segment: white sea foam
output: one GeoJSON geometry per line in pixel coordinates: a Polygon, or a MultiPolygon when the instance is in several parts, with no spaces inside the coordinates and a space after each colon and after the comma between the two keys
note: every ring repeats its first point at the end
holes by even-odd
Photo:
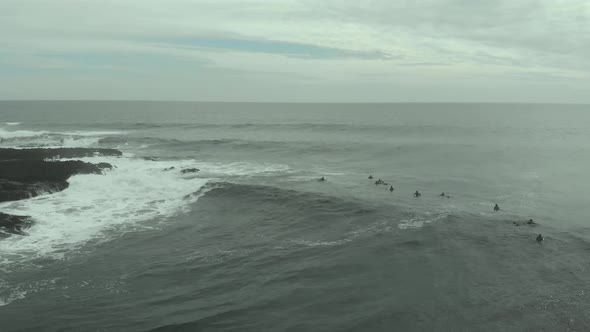
{"type": "Polygon", "coordinates": [[[402,220],[400,224],[398,224],[398,228],[403,229],[420,228],[424,226],[424,225],[432,222],[433,220],[416,217],[417,218],[414,218],[402,220]]]}
{"type": "Polygon", "coordinates": [[[230,163],[218,163],[194,162],[192,166],[201,169],[200,176],[209,176],[213,177],[226,176],[253,176],[274,175],[278,173],[292,173],[295,171],[287,165],[280,164],[240,162],[230,163]]]}
{"type": "Polygon", "coordinates": [[[108,239],[110,231],[123,232],[141,227],[147,227],[145,222],[149,220],[168,220],[172,216],[183,211],[199,197],[194,196],[184,197],[198,190],[207,183],[207,179],[196,178],[190,179],[184,178],[177,172],[164,172],[163,168],[172,166],[179,168],[193,166],[193,161],[155,162],[140,159],[107,157],[82,158],[82,160],[92,162],[108,162],[117,167],[103,175],[78,175],[70,178],[70,187],[62,192],[26,200],[0,204],[3,212],[7,213],[31,216],[35,221],[35,225],[28,230],[29,236],[13,236],[0,242],[0,261],[13,261],[40,257],[63,258],[65,253],[75,250],[90,240],[101,240],[108,239]]]}
{"type": "Polygon", "coordinates": [[[116,131],[75,131],[73,132],[59,132],[55,134],[57,134],[67,136],[82,136],[86,137],[101,136],[111,136],[124,135],[125,133],[126,132],[116,131]]]}
{"type": "Polygon", "coordinates": [[[0,128],[0,137],[6,139],[34,137],[46,135],[50,132],[44,131],[36,131],[22,130],[10,131],[0,128]]]}
{"type": "Polygon", "coordinates": [[[116,131],[84,131],[62,132],[41,131],[21,130],[8,130],[0,128],[0,138],[10,141],[4,145],[11,145],[11,143],[16,143],[16,147],[44,147],[49,148],[72,147],[88,147],[97,146],[101,139],[109,136],[124,135],[126,132],[116,131]]]}
{"type": "Polygon", "coordinates": [[[11,126],[17,126],[21,124],[20,122],[5,122],[6,125],[11,126]]]}
{"type": "Polygon", "coordinates": [[[325,241],[317,240],[313,241],[307,240],[294,240],[291,242],[295,243],[299,245],[310,247],[328,247],[342,245],[352,241],[354,239],[350,238],[345,238],[341,239],[332,241],[325,241]]]}
{"type": "Polygon", "coordinates": [[[60,145],[56,146],[57,147],[75,148],[82,147],[89,147],[96,146],[99,142],[101,138],[99,137],[88,137],[84,136],[86,137],[68,137],[62,138],[64,139],[60,141],[60,145]]]}
{"type": "Polygon", "coordinates": [[[445,218],[449,216],[449,212],[438,212],[433,215],[428,213],[424,216],[418,216],[408,219],[400,220],[402,221],[398,224],[398,228],[405,230],[405,229],[420,228],[424,226],[433,222],[436,222],[445,218]]]}
{"type": "Polygon", "coordinates": [[[26,295],[56,288],[56,282],[59,280],[55,278],[53,279],[49,279],[32,282],[24,281],[21,283],[14,284],[10,284],[4,280],[0,279],[0,307],[7,305],[14,301],[25,298],[26,295]]]}
{"type": "MultiPolygon", "coordinates": [[[[0,307],[3,306],[7,305],[16,300],[22,299],[26,297],[27,291],[16,290],[12,290],[10,291],[6,291],[7,293],[6,295],[0,296],[0,307]]],[[[1,294],[2,290],[0,287],[0,292],[1,294]]]]}

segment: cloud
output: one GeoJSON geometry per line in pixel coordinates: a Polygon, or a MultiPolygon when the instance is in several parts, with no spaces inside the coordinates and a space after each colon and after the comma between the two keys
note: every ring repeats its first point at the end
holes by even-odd
{"type": "Polygon", "coordinates": [[[176,39],[162,40],[161,43],[172,45],[187,46],[204,49],[211,49],[223,51],[234,51],[256,53],[276,54],[290,57],[305,58],[317,58],[321,59],[340,58],[377,59],[390,59],[396,57],[382,52],[365,50],[366,51],[327,47],[309,44],[268,40],[239,39],[233,38],[174,38],[176,39]]]}
{"type": "Polygon", "coordinates": [[[372,100],[376,101],[433,100],[532,101],[549,96],[557,102],[590,102],[590,97],[577,92],[590,87],[590,2],[583,0],[508,0],[486,1],[458,0],[363,0],[168,0],[103,0],[2,0],[0,6],[0,85],[13,87],[0,90],[0,99],[49,97],[44,82],[53,81],[52,93],[58,99],[86,97],[125,99],[125,90],[131,99],[151,98],[161,99],[280,100],[372,100]],[[182,84],[200,88],[200,93],[185,88],[182,84]],[[505,91],[501,86],[511,86],[513,90],[505,91]],[[393,88],[405,94],[391,94],[393,88]],[[228,86],[240,90],[228,92],[228,86]]]}

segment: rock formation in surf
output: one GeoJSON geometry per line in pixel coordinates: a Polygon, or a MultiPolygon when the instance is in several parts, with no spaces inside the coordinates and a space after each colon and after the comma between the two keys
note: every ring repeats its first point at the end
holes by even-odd
{"type": "Polygon", "coordinates": [[[32,223],[31,218],[27,216],[23,216],[11,215],[0,212],[0,237],[6,237],[12,234],[24,235],[23,227],[24,228],[30,227],[31,223],[32,223]]]}
{"type": "MultiPolygon", "coordinates": [[[[103,174],[104,170],[113,169],[112,165],[105,163],[94,164],[76,160],[61,161],[50,159],[67,158],[78,158],[96,156],[122,156],[119,150],[107,149],[61,148],[59,149],[0,149],[0,202],[13,201],[34,197],[43,194],[58,192],[65,189],[69,186],[68,180],[72,175],[83,174],[103,174]]],[[[25,234],[21,230],[31,225],[31,219],[26,216],[14,216],[0,212],[0,232],[5,236],[9,234],[25,234]]]]}
{"type": "Polygon", "coordinates": [[[22,182],[8,181],[0,178],[0,202],[13,201],[34,197],[43,194],[58,192],[66,189],[69,185],[66,181],[50,182],[30,182],[32,183],[22,182]]]}
{"type": "MultiPolygon", "coordinates": [[[[9,160],[11,161],[0,160],[0,178],[4,180],[28,183],[44,182],[49,183],[66,181],[70,176],[78,174],[102,174],[102,169],[98,166],[93,164],[80,161],[55,161],[33,160],[9,160]]],[[[107,166],[101,165],[105,168],[107,166]]]]}
{"type": "Polygon", "coordinates": [[[196,168],[187,168],[189,169],[185,169],[181,170],[181,172],[182,174],[195,173],[199,172],[200,170],[196,168]]]}

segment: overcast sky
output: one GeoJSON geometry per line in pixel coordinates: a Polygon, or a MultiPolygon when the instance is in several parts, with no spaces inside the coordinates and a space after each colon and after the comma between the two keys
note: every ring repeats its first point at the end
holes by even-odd
{"type": "Polygon", "coordinates": [[[571,102],[590,102],[590,1],[586,0],[158,0],[0,0],[0,99],[216,100],[221,101],[317,101],[362,102],[412,101],[571,102]]]}

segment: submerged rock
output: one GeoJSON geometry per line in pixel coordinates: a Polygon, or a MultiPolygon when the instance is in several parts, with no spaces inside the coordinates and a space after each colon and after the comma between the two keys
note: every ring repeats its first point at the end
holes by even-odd
{"type": "Polygon", "coordinates": [[[25,235],[27,234],[22,230],[32,226],[32,221],[29,216],[25,216],[11,215],[0,212],[0,238],[3,234],[4,236],[12,234],[25,235]]]}
{"type": "Polygon", "coordinates": [[[111,170],[115,167],[114,166],[108,163],[102,162],[100,163],[95,164],[98,168],[104,171],[105,170],[111,170]]]}
{"type": "Polygon", "coordinates": [[[195,173],[200,171],[200,169],[194,168],[190,168],[188,169],[184,169],[180,172],[183,174],[191,173],[195,173]]]}

